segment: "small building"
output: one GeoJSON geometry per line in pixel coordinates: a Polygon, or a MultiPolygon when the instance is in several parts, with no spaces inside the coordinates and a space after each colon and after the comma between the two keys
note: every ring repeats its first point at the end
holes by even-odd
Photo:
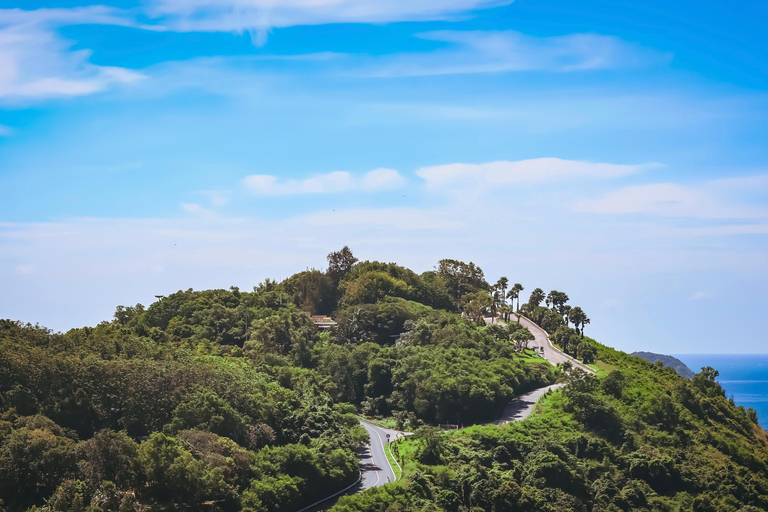
{"type": "Polygon", "coordinates": [[[322,315],[312,315],[311,319],[313,323],[317,329],[323,331],[328,330],[336,326],[338,324],[331,317],[322,315]]]}

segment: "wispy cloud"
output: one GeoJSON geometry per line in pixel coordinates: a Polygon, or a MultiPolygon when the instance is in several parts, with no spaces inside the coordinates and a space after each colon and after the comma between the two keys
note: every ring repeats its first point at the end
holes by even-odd
{"type": "Polygon", "coordinates": [[[95,65],[89,62],[90,52],[86,50],[70,51],[71,44],[56,34],[56,27],[69,24],[87,23],[132,26],[136,25],[129,19],[121,15],[120,11],[102,6],[94,6],[71,9],[43,9],[28,11],[17,9],[0,10],[0,93],[0,99],[22,99],[86,95],[101,91],[118,84],[134,82],[142,78],[143,74],[123,68],[95,65]]]}
{"type": "Polygon", "coordinates": [[[420,38],[449,44],[449,48],[421,53],[404,53],[377,59],[365,73],[374,76],[389,77],[532,71],[566,72],[621,68],[630,68],[667,63],[672,59],[671,55],[650,50],[615,37],[588,33],[549,37],[534,37],[514,31],[434,31],[420,34],[420,38]]]}
{"type": "MultiPolygon", "coordinates": [[[[676,183],[661,183],[632,186],[616,190],[598,198],[578,201],[572,206],[578,211],[601,214],[640,214],[664,217],[682,217],[704,219],[768,219],[768,208],[762,205],[744,201],[742,196],[753,194],[755,190],[753,184],[761,181],[753,177],[748,179],[713,180],[699,185],[684,185],[676,183]]],[[[735,228],[719,226],[715,229],[730,230],[735,228]]],[[[765,228],[758,226],[757,232],[765,228]]]]}
{"type": "Polygon", "coordinates": [[[277,196],[311,194],[324,194],[345,192],[353,190],[365,190],[370,191],[389,190],[400,187],[405,183],[405,179],[396,171],[392,169],[380,168],[371,171],[359,177],[344,171],[336,171],[324,174],[315,175],[301,180],[291,179],[284,180],[274,175],[251,175],[243,179],[244,188],[257,195],[264,196],[277,196]]]}
{"type": "Polygon", "coordinates": [[[660,164],[652,163],[636,165],[624,165],[566,160],[555,158],[541,158],[517,161],[499,161],[480,164],[457,163],[423,168],[417,171],[417,175],[424,179],[429,187],[438,188],[464,183],[498,185],[560,181],[584,178],[615,178],[639,172],[643,170],[660,166],[660,164]]]}
{"type": "Polygon", "coordinates": [[[224,206],[229,203],[229,199],[230,191],[226,190],[218,189],[212,189],[208,190],[201,190],[196,193],[207,197],[210,202],[211,206],[215,208],[224,206]]]}
{"type": "Polygon", "coordinates": [[[696,301],[705,299],[713,297],[715,295],[714,293],[710,291],[702,290],[703,291],[698,291],[691,294],[689,298],[692,301],[696,301]]]}
{"type": "Polygon", "coordinates": [[[768,223],[758,223],[727,225],[704,226],[698,227],[682,227],[665,229],[660,232],[672,237],[718,237],[748,235],[768,235],[768,223]]]}
{"type": "Polygon", "coordinates": [[[181,208],[188,213],[195,215],[202,216],[210,216],[215,214],[212,210],[205,208],[199,204],[195,203],[182,203],[181,208]]]}
{"type": "Polygon", "coordinates": [[[386,168],[377,168],[365,174],[362,179],[362,188],[368,190],[374,191],[379,190],[390,190],[398,188],[404,185],[406,180],[395,170],[386,168]]]}
{"type": "Polygon", "coordinates": [[[164,24],[176,31],[192,31],[255,32],[257,44],[264,42],[269,29],[292,26],[334,23],[386,23],[404,21],[444,20],[477,9],[510,4],[513,0],[401,0],[384,1],[374,0],[194,0],[155,0],[150,3],[149,13],[153,16],[162,19],[164,24]]]}

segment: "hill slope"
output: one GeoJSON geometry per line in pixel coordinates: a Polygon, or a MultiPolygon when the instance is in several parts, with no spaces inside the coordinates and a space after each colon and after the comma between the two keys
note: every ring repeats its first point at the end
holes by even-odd
{"type": "Polygon", "coordinates": [[[689,368],[680,360],[672,356],[652,353],[650,352],[637,351],[632,353],[631,355],[645,359],[653,363],[660,361],[665,366],[673,368],[679,375],[689,379],[693,378],[694,372],[689,368]]]}
{"type": "Polygon", "coordinates": [[[398,446],[405,471],[403,480],[340,500],[337,510],[515,511],[682,510],[752,511],[768,509],[768,441],[753,412],[736,406],[724,396],[710,368],[688,381],[671,370],[608,348],[583,335],[587,314],[567,305],[567,294],[536,289],[519,309],[545,329],[564,352],[598,369],[596,377],[554,366],[524,350],[533,334],[518,324],[484,325],[483,317],[494,311],[509,317],[512,309],[500,298],[506,284],[491,287],[476,264],[442,259],[435,271],[418,274],[392,263],[357,262],[347,248],[330,255],[328,271],[307,270],[278,283],[268,280],[246,293],[237,289],[176,292],[150,305],[118,306],[113,321],[60,333],[7,320],[0,322],[0,511],[20,512],[35,506],[58,512],[115,512],[176,510],[292,512],[355,481],[359,469],[355,452],[368,438],[353,413],[372,416],[418,433],[398,446]],[[538,412],[524,422],[502,426],[473,427],[447,434],[431,426],[441,423],[480,424],[493,420],[515,395],[565,379],[569,386],[545,397],[538,412]],[[339,325],[321,333],[309,314],[331,314],[339,325]]]}

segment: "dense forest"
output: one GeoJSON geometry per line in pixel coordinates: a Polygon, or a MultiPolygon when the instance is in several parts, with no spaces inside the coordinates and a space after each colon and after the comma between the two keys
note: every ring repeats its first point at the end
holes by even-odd
{"type": "Polygon", "coordinates": [[[251,290],[178,291],[149,305],[117,306],[113,320],[63,333],[8,320],[0,321],[0,511],[17,512],[33,509],[60,512],[134,512],[176,509],[263,512],[292,512],[357,480],[359,466],[355,453],[368,439],[355,414],[374,417],[416,434],[394,445],[405,470],[401,481],[341,499],[334,511],[512,511],[713,510],[768,510],[768,441],[753,412],[727,401],[710,368],[688,381],[667,368],[606,348],[583,334],[590,318],[562,292],[534,289],[521,305],[522,286],[503,277],[491,285],[477,265],[446,259],[422,275],[392,263],[359,262],[347,247],[328,256],[328,269],[302,271],[279,283],[268,279],[251,290]],[[554,367],[525,349],[533,335],[514,320],[522,314],[539,324],[564,351],[597,369],[596,377],[564,366],[554,367]],[[545,397],[533,418],[506,426],[486,426],[515,395],[561,380],[568,386],[545,397]],[[310,315],[331,315],[337,324],[327,330],[318,330],[310,315]],[[452,422],[470,427],[446,434],[435,426],[452,422]],[[491,315],[507,322],[485,323],[491,315]]]}
{"type": "Polygon", "coordinates": [[[518,392],[555,381],[557,371],[543,361],[518,356],[516,347],[458,314],[463,295],[488,288],[479,269],[450,276],[436,271],[418,275],[398,265],[357,261],[347,248],[330,256],[327,271],[307,270],[278,283],[268,280],[248,292],[229,290],[179,291],[148,306],[118,306],[112,321],[61,333],[8,320],[0,321],[0,507],[13,512],[39,507],[60,512],[154,510],[174,508],[269,511],[295,510],[355,481],[359,472],[355,450],[368,440],[354,413],[390,417],[405,429],[445,421],[470,423],[490,418],[518,392]],[[309,315],[333,313],[339,324],[329,332],[318,332],[309,315]]]}

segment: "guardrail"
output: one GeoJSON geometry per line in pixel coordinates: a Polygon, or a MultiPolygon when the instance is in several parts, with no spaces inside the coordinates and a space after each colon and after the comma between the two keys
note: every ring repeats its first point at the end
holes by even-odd
{"type": "Polygon", "coordinates": [[[295,512],[304,512],[309,509],[321,504],[324,502],[329,500],[346,492],[350,489],[354,487],[359,484],[362,478],[362,471],[360,471],[357,479],[354,483],[343,489],[325,498],[307,506],[295,512]]]}
{"type": "MultiPolygon", "coordinates": [[[[394,451],[391,448],[394,443],[398,441],[403,438],[396,438],[395,440],[386,444],[385,449],[388,447],[391,455],[400,472],[400,477],[402,477],[403,472],[402,468],[397,460],[397,456],[396,458],[394,451]]],[[[398,480],[397,475],[395,481],[397,481],[398,480]]],[[[399,454],[399,449],[398,452],[399,454]]]]}

